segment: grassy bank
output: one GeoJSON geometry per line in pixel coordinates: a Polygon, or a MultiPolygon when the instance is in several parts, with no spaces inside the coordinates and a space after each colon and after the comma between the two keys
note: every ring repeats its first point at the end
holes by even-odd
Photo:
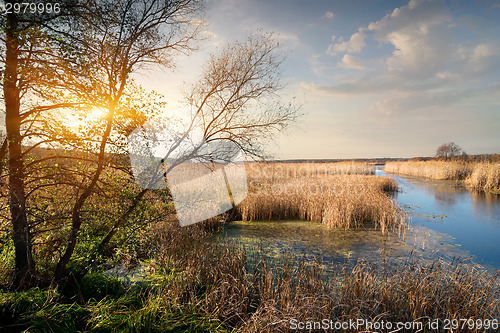
{"type": "MultiPolygon", "coordinates": [[[[132,286],[100,274],[90,275],[75,288],[69,290],[37,289],[16,293],[0,292],[0,310],[3,327],[9,331],[26,329],[32,332],[51,331],[135,332],[139,331],[162,332],[197,331],[290,332],[293,320],[315,322],[327,318],[335,322],[364,319],[373,323],[382,321],[427,322],[431,319],[456,319],[460,318],[491,319],[500,317],[500,289],[497,277],[492,277],[478,267],[462,262],[422,264],[411,260],[397,267],[362,262],[352,265],[337,266],[333,273],[325,274],[320,261],[302,261],[287,253],[273,258],[262,249],[243,249],[234,244],[213,244],[207,241],[208,234],[198,226],[181,229],[172,225],[159,225],[151,231],[150,245],[157,255],[147,270],[152,273],[150,282],[132,286]]],[[[495,331],[482,328],[470,332],[495,331]]],[[[347,329],[346,332],[356,332],[364,329],[347,329]]]]}
{"type": "Polygon", "coordinates": [[[388,162],[385,166],[385,171],[391,173],[396,173],[439,180],[465,180],[471,173],[473,169],[473,163],[459,161],[410,161],[406,162],[388,162]]]}
{"type": "Polygon", "coordinates": [[[500,188],[500,163],[478,162],[456,161],[408,161],[406,162],[388,162],[385,166],[385,171],[391,173],[396,173],[439,180],[455,180],[464,181],[467,187],[476,190],[499,192],[500,188]]]}
{"type": "Polygon", "coordinates": [[[384,234],[391,229],[403,232],[407,221],[407,217],[404,211],[384,192],[397,190],[397,184],[392,178],[371,176],[372,168],[364,163],[333,163],[328,165],[316,164],[255,164],[249,166],[249,195],[238,207],[243,220],[267,220],[298,219],[323,223],[331,227],[347,229],[357,228],[366,225],[374,225],[384,234]]]}

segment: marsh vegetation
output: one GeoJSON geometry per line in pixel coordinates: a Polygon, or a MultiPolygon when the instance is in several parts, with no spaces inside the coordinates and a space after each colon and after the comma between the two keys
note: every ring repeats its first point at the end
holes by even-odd
{"type": "Polygon", "coordinates": [[[397,191],[397,184],[392,178],[372,176],[373,168],[365,163],[344,162],[327,164],[288,164],[272,163],[250,164],[246,167],[249,171],[249,196],[239,205],[238,209],[244,221],[253,220],[271,220],[298,219],[322,223],[332,228],[353,229],[366,225],[370,225],[380,229],[383,235],[392,229],[403,235],[407,221],[407,214],[390,198],[390,191],[397,191]]]}
{"type": "MultiPolygon", "coordinates": [[[[60,0],[60,12],[14,11],[0,17],[0,60],[3,109],[6,132],[1,134],[0,159],[0,332],[134,332],[225,331],[260,332],[289,331],[291,321],[317,321],[326,317],[335,321],[364,319],[372,323],[385,320],[413,322],[448,318],[496,319],[500,317],[498,276],[469,261],[438,259],[431,263],[410,257],[395,265],[386,261],[324,262],[321,256],[298,256],[292,251],[270,252],[263,244],[250,246],[224,238],[220,228],[237,217],[249,222],[264,220],[280,223],[293,218],[316,224],[333,232],[373,231],[385,242],[404,238],[410,215],[395,200],[399,186],[393,178],[376,176],[373,167],[366,163],[251,163],[246,166],[249,194],[237,207],[194,225],[181,228],[171,171],[179,165],[193,163],[179,183],[193,180],[191,193],[179,186],[187,198],[203,186],[214,195],[213,184],[202,177],[215,172],[215,162],[223,164],[235,156],[227,144],[253,160],[265,160],[269,141],[301,115],[294,99],[285,101],[282,81],[283,39],[267,32],[210,47],[214,52],[183,92],[179,114],[168,115],[165,96],[140,86],[145,74],[175,68],[175,59],[196,51],[200,33],[207,33],[203,18],[204,3],[198,0],[104,0],[86,1],[60,0]],[[133,135],[139,138],[137,146],[131,144],[133,135]],[[200,173],[201,164],[212,166],[200,173]]],[[[388,170],[442,179],[456,179],[478,189],[498,189],[499,164],[472,164],[456,162],[435,162],[427,164],[388,164],[388,170]]],[[[220,172],[220,188],[225,196],[232,196],[227,173],[220,172]]],[[[217,197],[213,205],[229,207],[217,197]]]]}
{"type": "Polygon", "coordinates": [[[402,174],[439,180],[452,180],[463,181],[467,187],[474,190],[487,191],[500,191],[500,163],[486,162],[450,161],[442,161],[436,160],[434,161],[418,161],[396,162],[388,162],[385,167],[386,172],[402,174]]]}
{"type": "MultiPolygon", "coordinates": [[[[149,331],[153,332],[194,331],[214,331],[273,332],[290,330],[290,320],[307,321],[321,321],[325,316],[334,321],[355,320],[361,318],[373,323],[384,321],[412,321],[426,323],[432,318],[498,318],[500,307],[500,289],[496,276],[491,276],[478,266],[466,261],[422,263],[417,258],[409,259],[398,266],[388,266],[381,262],[361,262],[334,266],[327,274],[321,261],[297,258],[291,253],[282,253],[278,256],[270,256],[263,247],[244,248],[234,243],[214,243],[209,241],[213,225],[205,224],[180,228],[174,224],[160,223],[149,227],[145,250],[149,253],[149,260],[142,262],[147,278],[140,283],[128,284],[120,278],[96,272],[88,275],[76,287],[63,289],[35,289],[16,293],[0,292],[1,321],[7,331],[18,330],[41,331],[47,329],[77,331],[149,331]]],[[[476,332],[495,331],[482,328],[470,331],[476,332]]]]}

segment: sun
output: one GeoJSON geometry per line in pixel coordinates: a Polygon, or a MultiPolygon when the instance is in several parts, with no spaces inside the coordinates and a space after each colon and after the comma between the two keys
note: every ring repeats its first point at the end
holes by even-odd
{"type": "Polygon", "coordinates": [[[104,108],[92,107],[89,112],[85,119],[87,122],[91,122],[100,120],[104,118],[107,114],[107,110],[104,108]]]}
{"type": "Polygon", "coordinates": [[[71,115],[66,115],[69,126],[74,129],[82,129],[92,124],[98,123],[103,121],[107,114],[107,110],[104,108],[94,107],[90,107],[85,114],[71,115]]]}

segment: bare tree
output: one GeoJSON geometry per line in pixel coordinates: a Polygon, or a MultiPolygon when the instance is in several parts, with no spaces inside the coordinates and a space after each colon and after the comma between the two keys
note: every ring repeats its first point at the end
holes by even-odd
{"type": "Polygon", "coordinates": [[[464,152],[462,148],[453,142],[443,144],[437,149],[436,153],[436,157],[451,158],[461,155],[466,153],[464,152]]]}
{"type": "MultiPolygon", "coordinates": [[[[67,239],[67,246],[57,265],[54,276],[55,282],[63,279],[67,274],[66,267],[71,258],[78,240],[78,235],[83,222],[82,209],[87,200],[95,190],[106,164],[106,153],[112,141],[117,120],[120,116],[121,107],[127,88],[130,84],[130,75],[145,66],[155,64],[169,67],[173,66],[172,55],[177,52],[186,52],[191,50],[191,43],[197,30],[193,29],[192,20],[200,6],[198,0],[144,0],[140,1],[126,0],[116,1],[102,0],[89,2],[82,6],[78,15],[69,18],[66,35],[68,43],[64,44],[67,51],[75,56],[73,63],[66,58],[62,59],[64,63],[57,79],[63,87],[79,98],[106,111],[105,121],[101,129],[94,138],[95,146],[95,168],[85,184],[79,189],[78,196],[72,208],[71,229],[67,239]]],[[[65,34],[64,30],[53,30],[59,34],[65,34]]]]}
{"type": "MultiPolygon", "coordinates": [[[[150,183],[154,184],[161,175],[165,176],[178,165],[189,160],[210,161],[216,152],[203,150],[203,145],[213,142],[232,142],[248,155],[259,158],[265,156],[262,144],[267,141],[297,118],[299,108],[291,103],[283,105],[278,93],[283,87],[280,78],[280,65],[284,59],[280,52],[279,43],[274,40],[272,35],[250,36],[246,41],[227,44],[220,54],[212,56],[205,67],[204,73],[186,97],[186,102],[191,111],[191,116],[185,130],[175,135],[176,139],[172,141],[162,161],[168,161],[181,146],[187,147],[176,153],[174,162],[167,164],[165,170],[158,168],[154,171],[150,170],[150,183]],[[197,141],[191,142],[194,132],[202,134],[197,141]]],[[[149,190],[146,188],[137,194],[126,211],[117,220],[99,246],[97,252],[102,253],[117,230],[125,225],[136,207],[149,190]]]]}
{"type": "Polygon", "coordinates": [[[230,44],[218,55],[212,56],[201,79],[193,88],[187,99],[194,112],[192,117],[193,121],[193,127],[203,130],[203,141],[207,143],[218,140],[225,140],[233,142],[249,155],[257,157],[264,157],[265,153],[261,144],[271,138],[279,131],[296,119],[298,108],[292,104],[284,105],[277,94],[283,87],[280,78],[280,66],[283,60],[279,47],[279,43],[274,40],[272,35],[250,36],[247,41],[230,44]]]}

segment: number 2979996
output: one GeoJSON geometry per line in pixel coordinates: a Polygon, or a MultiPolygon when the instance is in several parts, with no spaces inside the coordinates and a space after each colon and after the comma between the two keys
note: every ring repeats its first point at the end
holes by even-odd
{"type": "Polygon", "coordinates": [[[20,14],[34,14],[53,13],[57,14],[61,12],[61,7],[60,3],[56,2],[20,2],[6,2],[0,1],[0,10],[2,14],[7,14],[11,13],[20,14]]]}

